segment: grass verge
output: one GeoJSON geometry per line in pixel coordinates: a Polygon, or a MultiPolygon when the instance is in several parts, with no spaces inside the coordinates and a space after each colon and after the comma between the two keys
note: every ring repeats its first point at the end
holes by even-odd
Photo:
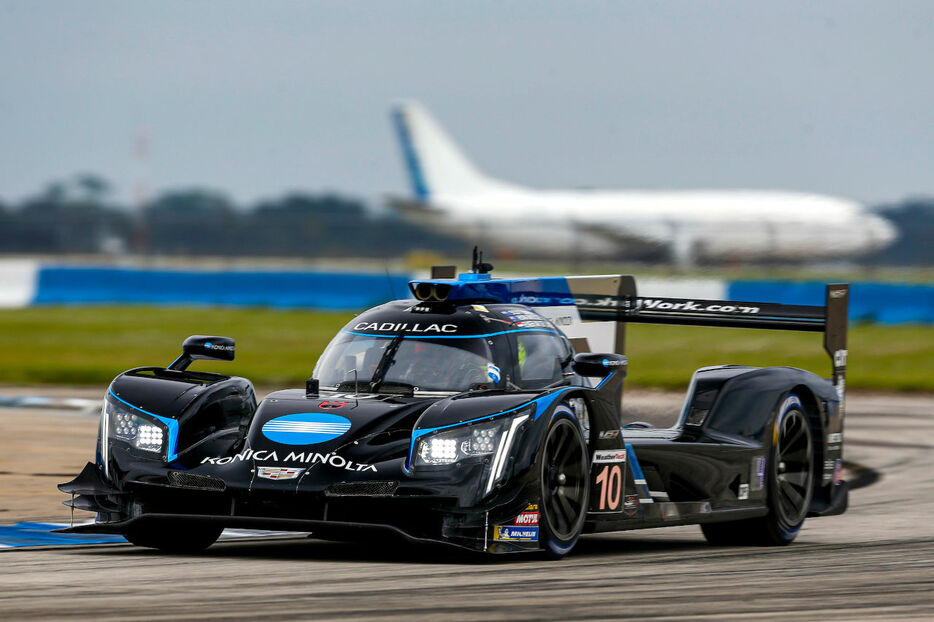
{"type": "MultiPolygon", "coordinates": [[[[169,364],[180,352],[181,341],[190,334],[226,335],[237,339],[237,356],[233,363],[195,362],[195,369],[245,376],[262,386],[300,386],[311,373],[321,350],[353,314],[294,310],[114,306],[110,307],[45,307],[0,311],[0,384],[107,384],[115,375],[133,366],[169,364]]],[[[734,329],[633,325],[627,329],[627,347],[630,360],[630,387],[684,388],[695,368],[714,364],[791,365],[829,376],[830,363],[822,348],[820,334],[734,329]]],[[[850,328],[848,388],[900,391],[934,391],[934,326],[862,326],[850,328]]]]}

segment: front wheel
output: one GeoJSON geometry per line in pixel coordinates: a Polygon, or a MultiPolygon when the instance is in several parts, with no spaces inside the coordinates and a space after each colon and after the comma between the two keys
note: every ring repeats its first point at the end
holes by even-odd
{"type": "Polygon", "coordinates": [[[570,409],[562,404],[557,409],[546,435],[542,451],[540,469],[540,484],[542,505],[541,541],[547,553],[558,559],[569,553],[577,541],[583,528],[589,497],[589,474],[587,446],[582,434],[580,425],[570,409]]]}
{"type": "Polygon", "coordinates": [[[197,523],[185,522],[171,523],[160,522],[134,526],[124,535],[128,541],[135,545],[151,548],[155,548],[166,552],[179,553],[192,553],[201,551],[212,545],[219,537],[223,530],[223,526],[206,523],[197,523]]]}
{"type": "Polygon", "coordinates": [[[769,459],[769,470],[767,504],[770,512],[761,518],[700,525],[708,542],[717,545],[754,544],[770,546],[791,544],[803,525],[812,498],[814,485],[814,452],[811,427],[800,400],[795,394],[789,394],[780,408],[773,431],[773,444],[769,459]]]}

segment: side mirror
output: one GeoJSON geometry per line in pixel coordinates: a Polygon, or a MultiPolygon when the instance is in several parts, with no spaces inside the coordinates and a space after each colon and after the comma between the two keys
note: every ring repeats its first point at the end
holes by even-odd
{"type": "Polygon", "coordinates": [[[628,366],[628,358],[624,355],[612,353],[579,353],[574,356],[573,369],[578,375],[589,377],[605,377],[616,372],[620,372],[625,376],[628,366]]]}
{"type": "Polygon", "coordinates": [[[210,360],[233,361],[235,356],[235,340],[229,337],[215,336],[194,335],[187,338],[183,343],[183,354],[171,364],[167,369],[183,371],[195,360],[210,360]]]}

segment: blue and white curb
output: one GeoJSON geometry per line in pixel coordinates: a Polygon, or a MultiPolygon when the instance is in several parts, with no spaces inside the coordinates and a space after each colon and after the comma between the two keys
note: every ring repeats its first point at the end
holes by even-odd
{"type": "Polygon", "coordinates": [[[14,396],[6,396],[0,395],[0,408],[41,409],[48,409],[60,411],[78,411],[78,414],[92,415],[99,416],[104,400],[99,400],[80,398],[62,398],[39,396],[18,395],[14,396]]]}
{"type": "MultiPolygon", "coordinates": [[[[66,546],[106,544],[128,544],[127,540],[120,535],[100,534],[79,534],[53,533],[53,530],[68,527],[68,523],[21,522],[14,525],[0,525],[0,551],[25,547],[54,546],[66,546]]],[[[220,536],[220,540],[280,536],[305,537],[306,532],[266,531],[228,528],[220,536]]]]}

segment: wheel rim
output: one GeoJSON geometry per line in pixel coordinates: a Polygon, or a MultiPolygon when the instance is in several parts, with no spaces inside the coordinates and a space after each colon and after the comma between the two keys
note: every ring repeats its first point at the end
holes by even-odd
{"type": "Polygon", "coordinates": [[[777,509],[782,523],[788,527],[794,527],[804,519],[810,503],[813,478],[813,458],[811,432],[807,419],[801,411],[791,409],[781,421],[778,442],[775,453],[776,490],[777,509]]]}
{"type": "Polygon", "coordinates": [[[550,531],[557,539],[566,540],[573,538],[579,529],[584,517],[588,478],[585,452],[580,439],[579,432],[574,423],[560,418],[550,429],[545,444],[542,463],[542,504],[550,531]]]}

